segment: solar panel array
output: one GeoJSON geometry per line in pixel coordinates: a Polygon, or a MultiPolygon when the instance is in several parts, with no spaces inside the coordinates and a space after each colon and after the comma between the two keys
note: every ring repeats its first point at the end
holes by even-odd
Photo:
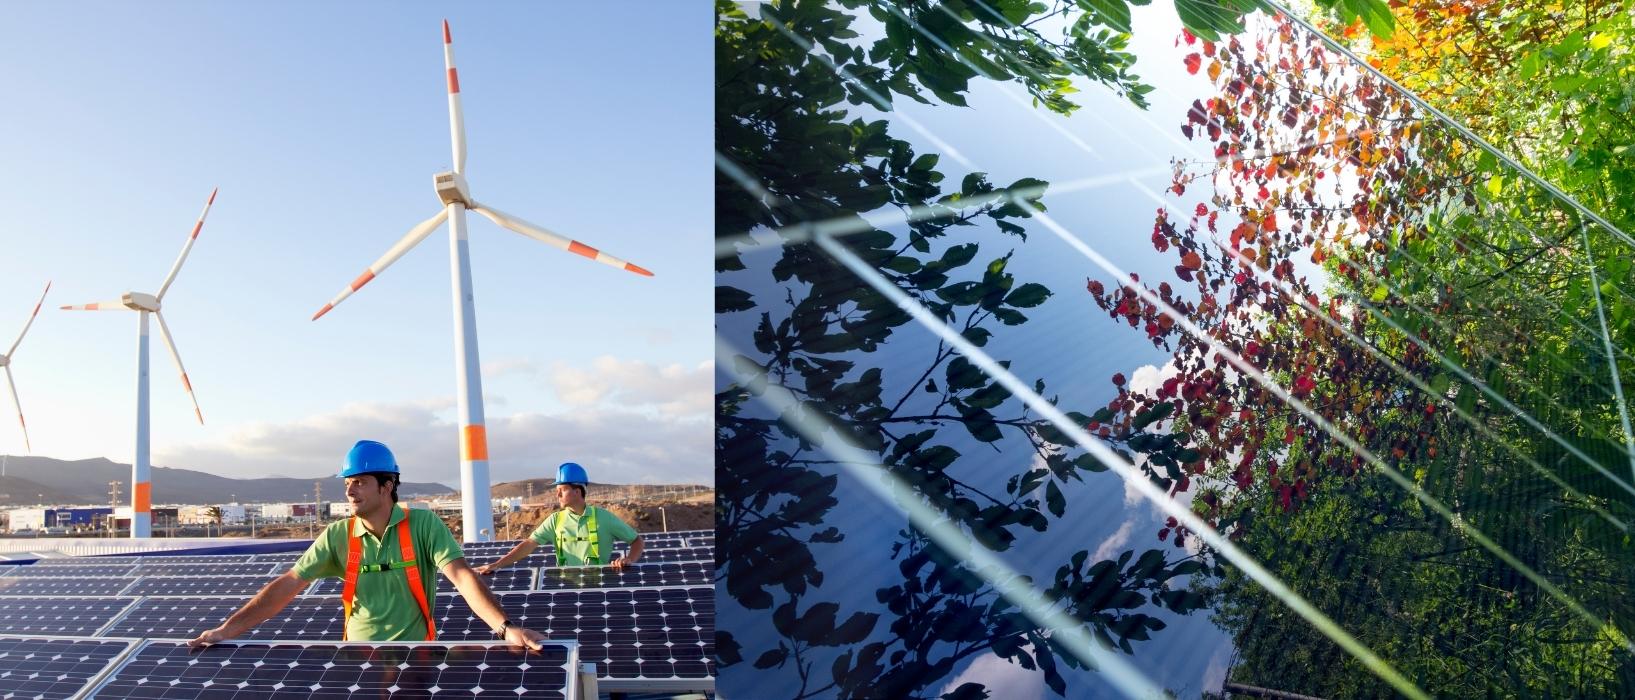
{"type": "MultiPolygon", "coordinates": [[[[190,654],[182,641],[219,624],[276,575],[288,570],[301,552],[143,557],[57,558],[0,570],[0,697],[261,697],[296,693],[325,697],[353,694],[424,697],[438,689],[464,696],[567,697],[573,663],[594,664],[603,691],[712,690],[714,675],[713,531],[645,535],[642,561],[619,572],[607,567],[558,567],[553,547],[540,546],[528,557],[484,578],[512,621],[543,633],[553,642],[546,656],[523,660],[502,644],[494,648],[489,626],[474,613],[445,577],[437,576],[439,644],[338,644],[343,625],[338,579],[319,579],[280,613],[229,644],[190,654]],[[374,659],[395,658],[389,673],[374,659]]],[[[499,559],[517,544],[513,541],[462,545],[472,566],[499,559]]],[[[625,543],[617,543],[615,558],[627,554],[625,543]]]]}

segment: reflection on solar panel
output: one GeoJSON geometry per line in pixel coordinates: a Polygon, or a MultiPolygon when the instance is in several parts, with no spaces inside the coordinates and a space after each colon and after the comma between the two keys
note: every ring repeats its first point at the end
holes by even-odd
{"type": "Polygon", "coordinates": [[[182,642],[149,641],[95,691],[95,697],[263,697],[274,694],[344,697],[354,693],[369,697],[423,697],[444,693],[452,697],[517,697],[568,698],[577,693],[576,650],[572,644],[552,643],[541,652],[526,653],[504,646],[462,644],[458,646],[321,643],[253,643],[220,645],[192,651],[182,642]]]}
{"type": "Polygon", "coordinates": [[[76,696],[118,656],[127,651],[132,643],[128,640],[78,640],[31,638],[0,638],[0,697],[10,698],[17,697],[61,699],[76,696]]]}
{"type": "Polygon", "coordinates": [[[96,565],[92,566],[53,566],[49,567],[23,566],[9,573],[8,576],[18,578],[48,577],[115,577],[132,575],[135,567],[130,565],[109,566],[105,565],[96,565]]]}
{"type": "MultiPolygon", "coordinates": [[[[102,636],[115,637],[162,638],[189,638],[204,630],[217,626],[247,601],[248,597],[214,597],[168,598],[152,597],[143,599],[102,636]]],[[[279,614],[255,627],[244,635],[244,640],[339,640],[342,632],[342,610],[338,600],[332,598],[298,597],[279,614]]]]}
{"type": "Polygon", "coordinates": [[[271,580],[271,576],[219,576],[197,577],[178,576],[166,577],[150,576],[139,579],[136,585],[130,589],[129,594],[146,596],[249,595],[256,593],[271,580]]]}
{"type": "Polygon", "coordinates": [[[0,596],[106,596],[117,595],[135,580],[131,578],[99,577],[67,578],[21,578],[13,576],[0,578],[0,596]]]}
{"type": "Polygon", "coordinates": [[[540,590],[575,588],[617,588],[709,585],[713,583],[714,562],[681,562],[677,563],[639,564],[619,572],[608,567],[568,567],[543,569],[537,586],[540,590]]]}
{"type": "MultiPolygon", "coordinates": [[[[520,625],[546,634],[552,639],[579,641],[581,661],[597,663],[597,674],[608,688],[620,687],[611,681],[701,679],[714,677],[714,587],[701,587],[640,590],[596,590],[522,593],[499,596],[508,617],[520,625]]],[[[439,636],[446,640],[487,639],[492,635],[486,622],[474,614],[462,598],[448,599],[438,616],[439,636]]]]}
{"type": "Polygon", "coordinates": [[[145,564],[135,573],[144,576],[265,575],[272,573],[273,563],[195,563],[191,564],[171,563],[145,564]]]}
{"type": "MultiPolygon", "coordinates": [[[[504,569],[484,578],[490,589],[496,591],[526,591],[532,589],[536,569],[512,567],[504,569]]],[[[339,595],[343,584],[340,578],[325,578],[317,581],[307,590],[307,595],[312,596],[339,595]]],[[[445,577],[440,575],[436,577],[438,593],[452,593],[456,591],[452,583],[445,577]]]]}
{"type": "Polygon", "coordinates": [[[0,634],[15,635],[60,635],[91,636],[124,611],[136,599],[127,597],[114,598],[54,597],[22,598],[0,598],[0,634]]]}

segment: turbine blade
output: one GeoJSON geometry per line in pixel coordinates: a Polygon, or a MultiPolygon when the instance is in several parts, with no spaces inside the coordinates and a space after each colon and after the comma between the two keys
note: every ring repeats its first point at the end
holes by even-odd
{"type": "Polygon", "coordinates": [[[484,205],[472,202],[470,209],[488,218],[502,227],[553,246],[591,259],[610,266],[641,275],[650,277],[654,274],[646,269],[607,253],[484,205]]]}
{"type": "Polygon", "coordinates": [[[153,312],[158,322],[161,338],[169,352],[179,371],[184,387],[195,408],[196,417],[201,425],[203,424],[202,413],[199,408],[195,395],[186,371],[180,358],[164,318],[160,312],[153,312]]]}
{"type": "Polygon", "coordinates": [[[49,280],[42,294],[19,335],[12,345],[4,355],[8,357],[13,356],[16,350],[37,316],[43,304],[43,301],[50,288],[51,284],[49,280]]]}
{"type": "Polygon", "coordinates": [[[13,380],[9,365],[4,367],[6,377],[8,386],[22,429],[25,442],[25,448],[31,453],[32,451],[27,432],[26,425],[18,396],[13,380]]]}
{"type": "Polygon", "coordinates": [[[167,291],[179,272],[201,230],[219,188],[215,188],[210,195],[179,255],[155,296],[162,301],[167,291]]]}
{"type": "Polygon", "coordinates": [[[440,210],[432,217],[416,225],[390,249],[312,317],[312,320],[317,320],[383,271],[421,241],[446,220],[448,214],[445,208],[440,210]]]}
{"type": "Polygon", "coordinates": [[[466,160],[466,147],[458,77],[453,54],[451,36],[447,20],[443,21],[443,32],[451,133],[454,160],[453,171],[463,174],[466,160]]]}
{"type": "Polygon", "coordinates": [[[61,310],[97,311],[120,310],[130,310],[125,305],[123,300],[118,299],[110,301],[96,302],[87,304],[77,305],[65,305],[60,307],[61,310]]]}

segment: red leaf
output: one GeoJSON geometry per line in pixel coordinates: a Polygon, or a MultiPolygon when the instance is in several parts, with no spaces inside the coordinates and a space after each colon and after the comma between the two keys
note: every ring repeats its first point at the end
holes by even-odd
{"type": "Polygon", "coordinates": [[[1125,376],[1121,373],[1115,373],[1112,378],[1112,382],[1117,386],[1123,386],[1126,382],[1125,376]]]}
{"type": "Polygon", "coordinates": [[[1201,56],[1196,53],[1192,53],[1185,56],[1183,60],[1189,74],[1196,74],[1200,68],[1201,62],[1201,56]]]}
{"type": "Polygon", "coordinates": [[[1202,262],[1200,256],[1194,251],[1188,250],[1181,258],[1183,266],[1193,270],[1199,270],[1202,266],[1202,262]]]}
{"type": "Polygon", "coordinates": [[[1196,205],[1195,211],[1195,215],[1200,217],[1205,216],[1208,212],[1206,205],[1202,203],[1196,205]]]}

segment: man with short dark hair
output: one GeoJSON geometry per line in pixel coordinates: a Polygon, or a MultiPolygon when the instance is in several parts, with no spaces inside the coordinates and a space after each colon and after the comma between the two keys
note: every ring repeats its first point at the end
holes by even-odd
{"type": "Polygon", "coordinates": [[[559,566],[610,566],[617,571],[638,562],[643,548],[642,539],[636,531],[610,512],[585,503],[588,474],[579,464],[569,462],[559,466],[555,489],[560,508],[545,519],[530,535],[499,560],[475,568],[476,573],[488,575],[528,556],[540,545],[554,545],[559,566]],[[629,552],[624,558],[612,559],[614,540],[631,542],[629,552]]]}
{"type": "Polygon", "coordinates": [[[340,477],[345,479],[347,497],[356,515],[329,525],[288,572],[274,579],[220,626],[204,632],[188,643],[192,646],[204,646],[233,639],[281,611],[315,578],[336,577],[343,578],[344,639],[351,641],[435,640],[436,571],[440,571],[452,582],[474,612],[492,627],[497,638],[538,650],[543,634],[513,625],[477,573],[466,563],[463,552],[446,525],[431,511],[404,508],[396,503],[400,476],[395,458],[384,444],[363,439],[352,448],[340,477]]]}

